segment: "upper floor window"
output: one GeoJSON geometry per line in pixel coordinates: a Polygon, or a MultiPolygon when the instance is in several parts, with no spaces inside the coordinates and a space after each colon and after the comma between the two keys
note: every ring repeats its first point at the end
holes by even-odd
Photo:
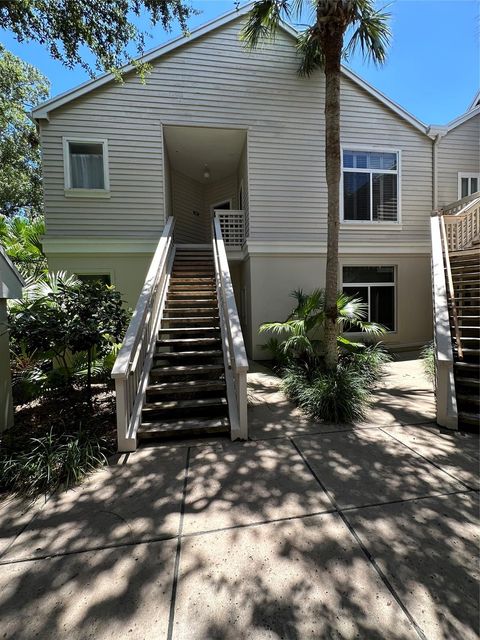
{"type": "Polygon", "coordinates": [[[461,199],[479,191],[480,187],[480,174],[476,173],[464,173],[458,172],[458,198],[461,199]]]}
{"type": "Polygon", "coordinates": [[[103,139],[82,139],[73,138],[64,140],[65,189],[70,190],[99,191],[109,191],[108,168],[107,141],[103,139]]]}
{"type": "Polygon", "coordinates": [[[343,220],[358,222],[398,222],[399,218],[399,152],[361,151],[344,149],[343,154],[343,220]]]}

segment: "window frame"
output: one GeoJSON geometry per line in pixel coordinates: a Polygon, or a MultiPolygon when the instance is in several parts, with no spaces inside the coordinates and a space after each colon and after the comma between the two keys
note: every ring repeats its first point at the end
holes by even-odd
{"type": "Polygon", "coordinates": [[[110,279],[110,286],[115,285],[115,275],[114,270],[110,269],[88,268],[83,268],[81,269],[72,269],[73,273],[80,279],[81,276],[108,276],[110,279]]]}
{"type": "MultiPolygon", "coordinates": [[[[394,228],[399,228],[402,223],[401,173],[402,161],[402,150],[397,148],[389,148],[377,146],[359,146],[355,144],[341,143],[341,169],[340,192],[340,223],[350,227],[356,225],[360,228],[366,225],[384,226],[394,228]],[[349,220],[345,218],[344,203],[344,171],[352,173],[365,173],[369,174],[378,173],[397,175],[397,221],[372,220],[349,220]],[[343,158],[345,150],[362,153],[395,153],[397,157],[397,169],[376,171],[369,169],[343,168],[343,158]]],[[[373,216],[373,197],[372,180],[370,177],[370,215],[373,216]]]]}
{"type": "Polygon", "coordinates": [[[63,148],[64,172],[64,188],[66,196],[95,197],[110,197],[109,165],[108,150],[108,138],[97,138],[68,136],[62,138],[63,148]],[[96,144],[102,144],[103,165],[104,179],[104,189],[76,188],[71,186],[71,169],[69,143],[73,143],[96,144]]]}
{"type": "MultiPolygon", "coordinates": [[[[477,191],[480,191],[480,173],[470,172],[458,172],[458,191],[457,189],[458,200],[462,199],[461,191],[461,187],[462,179],[469,179],[469,187],[471,178],[477,179],[477,187],[478,187],[477,191]]],[[[472,194],[469,193],[468,195],[463,197],[468,197],[472,194]]]]}
{"type": "MultiPolygon", "coordinates": [[[[344,264],[341,265],[341,272],[342,292],[344,292],[344,287],[363,287],[368,289],[367,314],[367,321],[371,323],[370,294],[370,289],[372,286],[389,287],[393,287],[394,291],[393,299],[394,301],[394,312],[393,316],[394,320],[394,329],[387,329],[386,333],[390,335],[398,333],[398,304],[397,297],[398,293],[397,282],[397,265],[393,264],[360,264],[356,263],[352,264],[344,264]],[[356,282],[352,283],[344,283],[344,267],[359,268],[377,268],[388,267],[393,268],[393,282],[380,282],[376,283],[370,282],[360,283],[356,282]]],[[[353,330],[346,332],[350,335],[363,335],[363,332],[359,330],[353,330]]]]}

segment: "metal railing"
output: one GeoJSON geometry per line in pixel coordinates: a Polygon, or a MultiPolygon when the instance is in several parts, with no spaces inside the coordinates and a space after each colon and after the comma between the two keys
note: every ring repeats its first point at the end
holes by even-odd
{"type": "Polygon", "coordinates": [[[232,285],[220,219],[220,215],[215,215],[213,221],[213,246],[220,325],[223,347],[227,396],[232,439],[248,439],[247,394],[247,382],[248,362],[239,318],[232,285]]]}
{"type": "Polygon", "coordinates": [[[111,375],[115,382],[117,422],[117,436],[118,450],[122,452],[135,451],[137,444],[137,430],[140,423],[145,391],[148,384],[149,373],[155,349],[158,330],[164,306],[174,253],[173,235],[174,219],[169,217],[154,254],[140,295],[121,348],[116,359],[111,375]]]}
{"type": "Polygon", "coordinates": [[[458,417],[454,373],[454,363],[451,336],[450,320],[448,306],[447,285],[445,275],[444,253],[442,238],[442,216],[432,215],[431,220],[432,266],[432,293],[434,324],[435,371],[436,409],[437,421],[439,425],[454,429],[458,429],[458,417]]]}
{"type": "Polygon", "coordinates": [[[480,193],[477,192],[452,204],[438,212],[441,216],[445,226],[446,239],[449,252],[461,251],[472,248],[474,241],[480,237],[480,193]]]}
{"type": "Polygon", "coordinates": [[[224,245],[229,249],[241,249],[245,241],[245,214],[243,210],[227,210],[219,209],[214,211],[214,217],[218,218],[223,239],[224,245]]]}

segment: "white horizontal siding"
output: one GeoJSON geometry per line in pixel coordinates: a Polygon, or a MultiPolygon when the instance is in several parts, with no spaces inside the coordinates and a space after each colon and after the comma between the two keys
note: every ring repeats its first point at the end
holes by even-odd
{"type": "MultiPolygon", "coordinates": [[[[150,237],[161,232],[165,213],[161,124],[235,127],[248,129],[248,184],[244,187],[249,199],[249,235],[252,240],[273,241],[326,241],[326,189],[324,173],[324,81],[320,71],[308,79],[297,76],[298,60],[293,39],[281,32],[275,42],[247,54],[238,38],[238,20],[157,60],[144,86],[133,74],[122,84],[111,83],[52,113],[50,123],[42,124],[47,228],[47,235],[101,235],[150,237]],[[64,197],[61,138],[70,136],[108,137],[110,166],[111,199],[73,200],[64,197]]],[[[394,236],[399,242],[428,241],[428,218],[431,208],[431,141],[348,79],[342,81],[342,139],[343,143],[394,147],[402,150],[402,202],[403,230],[394,236]]],[[[376,229],[361,231],[341,231],[344,240],[379,243],[392,238],[391,233],[376,229]]]]}
{"type": "Polygon", "coordinates": [[[438,149],[438,206],[445,206],[458,200],[458,172],[473,173],[480,173],[480,115],[477,115],[452,130],[440,141],[438,149]]]}

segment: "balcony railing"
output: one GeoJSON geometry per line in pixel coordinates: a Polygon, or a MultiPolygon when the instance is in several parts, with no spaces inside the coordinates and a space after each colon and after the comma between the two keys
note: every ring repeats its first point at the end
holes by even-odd
{"type": "Polygon", "coordinates": [[[229,210],[217,209],[214,213],[219,222],[224,244],[227,249],[241,249],[245,240],[245,214],[243,210],[229,210]]]}

